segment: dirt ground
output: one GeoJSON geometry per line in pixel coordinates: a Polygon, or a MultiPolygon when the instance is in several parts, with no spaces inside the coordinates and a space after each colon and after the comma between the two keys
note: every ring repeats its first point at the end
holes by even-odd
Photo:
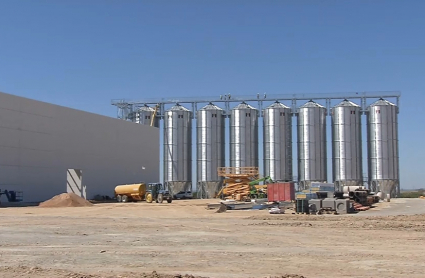
{"type": "Polygon", "coordinates": [[[205,204],[212,201],[198,200],[176,201],[171,204],[155,204],[137,203],[125,204],[111,203],[79,208],[42,208],[38,207],[0,208],[0,277],[57,277],[61,278],[108,277],[147,277],[151,278],[186,277],[306,277],[310,278],[371,277],[425,277],[425,214],[415,215],[415,213],[425,213],[425,200],[398,199],[388,203],[381,204],[375,209],[355,215],[339,216],[330,215],[314,216],[286,214],[282,215],[271,215],[266,211],[229,211],[220,214],[205,209],[205,204]]]}

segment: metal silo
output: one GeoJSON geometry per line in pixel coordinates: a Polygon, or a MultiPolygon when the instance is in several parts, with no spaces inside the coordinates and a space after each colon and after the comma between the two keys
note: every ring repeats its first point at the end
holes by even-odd
{"type": "Polygon", "coordinates": [[[348,100],[344,100],[333,108],[331,113],[332,125],[332,137],[333,171],[333,180],[337,190],[341,190],[343,186],[362,186],[363,182],[362,159],[362,146],[361,123],[361,110],[360,106],[348,100]]]}
{"type": "Polygon", "coordinates": [[[275,103],[264,109],[263,120],[264,141],[263,145],[264,149],[264,177],[269,176],[276,181],[293,181],[292,156],[292,116],[291,109],[280,102],[276,101],[275,103]]]}
{"type": "Polygon", "coordinates": [[[309,101],[298,109],[297,125],[298,129],[298,171],[299,189],[302,190],[310,187],[311,182],[325,182],[327,181],[326,128],[326,108],[313,101],[309,101]]]}
{"type": "Polygon", "coordinates": [[[164,117],[164,183],[168,185],[171,192],[175,194],[181,191],[191,190],[192,172],[192,112],[179,104],[176,104],[175,106],[165,112],[164,117]]]}
{"type": "Polygon", "coordinates": [[[258,110],[244,102],[243,102],[231,110],[230,123],[230,167],[258,167],[258,110]]]}
{"type": "Polygon", "coordinates": [[[216,194],[221,186],[221,179],[218,175],[217,168],[225,166],[225,115],[224,110],[210,103],[197,112],[197,169],[198,191],[203,198],[213,198],[216,194]]]}
{"type": "Polygon", "coordinates": [[[146,105],[143,105],[145,106],[139,108],[136,112],[132,113],[131,112],[132,121],[140,124],[147,125],[151,125],[153,119],[153,126],[158,127],[159,127],[159,119],[155,114],[155,118],[154,115],[156,112],[155,113],[155,109],[146,105]]]}
{"type": "Polygon", "coordinates": [[[368,177],[371,190],[376,192],[381,191],[384,198],[389,193],[393,198],[399,194],[399,163],[398,140],[398,107],[394,104],[384,99],[380,99],[368,107],[367,111],[368,137],[368,177]]]}

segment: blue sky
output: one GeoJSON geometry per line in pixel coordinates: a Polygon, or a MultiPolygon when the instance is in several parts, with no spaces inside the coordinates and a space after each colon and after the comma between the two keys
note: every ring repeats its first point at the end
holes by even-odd
{"type": "Polygon", "coordinates": [[[399,120],[401,169],[402,186],[406,188],[423,187],[421,174],[423,170],[425,154],[423,146],[425,96],[423,90],[425,83],[424,73],[425,57],[425,1],[358,0],[354,1],[335,0],[323,1],[312,0],[274,1],[174,1],[24,0],[1,0],[0,5],[0,91],[115,117],[116,112],[109,100],[118,98],[139,99],[149,97],[208,96],[229,93],[234,95],[266,92],[270,94],[287,93],[315,93],[396,90],[402,91],[399,120]]]}

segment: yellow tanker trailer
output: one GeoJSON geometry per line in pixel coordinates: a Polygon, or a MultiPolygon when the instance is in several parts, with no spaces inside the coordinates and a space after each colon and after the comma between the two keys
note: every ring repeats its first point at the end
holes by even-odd
{"type": "Polygon", "coordinates": [[[146,184],[144,183],[136,183],[138,184],[133,184],[119,185],[115,187],[115,195],[117,199],[118,202],[139,201],[141,201],[145,200],[146,190],[146,184]]]}

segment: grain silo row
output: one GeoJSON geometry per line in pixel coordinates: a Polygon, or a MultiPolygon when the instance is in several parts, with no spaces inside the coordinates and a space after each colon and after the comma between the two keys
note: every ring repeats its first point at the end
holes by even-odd
{"type": "MultiPolygon", "coordinates": [[[[367,107],[368,155],[369,184],[372,190],[390,194],[396,197],[399,184],[397,119],[397,106],[385,100],[381,99],[367,107]]],[[[332,151],[333,181],[338,188],[345,186],[358,186],[363,184],[362,152],[361,107],[346,99],[331,109],[332,151]]],[[[327,182],[326,108],[312,100],[297,109],[298,184],[300,189],[307,189],[312,182],[327,182]]],[[[179,104],[164,112],[164,182],[168,184],[174,193],[190,189],[192,172],[192,112],[179,104]]],[[[211,103],[197,111],[196,133],[197,143],[197,184],[205,189],[204,196],[212,198],[220,186],[220,178],[217,173],[217,167],[225,167],[225,122],[226,114],[224,110],[211,103]]],[[[269,176],[276,181],[293,181],[292,130],[292,109],[277,101],[263,110],[263,130],[264,176],[269,176]]],[[[243,102],[230,110],[230,167],[258,167],[259,155],[258,126],[259,110],[243,102]]]]}

